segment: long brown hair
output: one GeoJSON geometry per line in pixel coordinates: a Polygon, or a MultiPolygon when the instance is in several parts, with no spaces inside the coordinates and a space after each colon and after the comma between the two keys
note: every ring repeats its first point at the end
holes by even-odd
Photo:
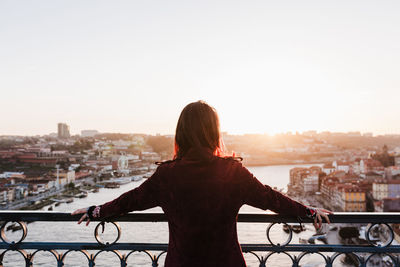
{"type": "Polygon", "coordinates": [[[223,156],[223,144],[220,131],[219,120],[216,110],[205,102],[203,101],[199,101],[188,104],[182,111],[177,124],[175,138],[175,144],[174,159],[178,159],[183,157],[189,149],[197,149],[206,148],[212,150],[214,155],[223,156]]]}

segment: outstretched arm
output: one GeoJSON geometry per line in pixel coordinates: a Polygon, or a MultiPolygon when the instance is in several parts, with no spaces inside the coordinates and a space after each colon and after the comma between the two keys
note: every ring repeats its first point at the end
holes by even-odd
{"type": "Polygon", "coordinates": [[[82,221],[87,220],[86,225],[89,224],[91,219],[96,218],[105,218],[120,215],[131,211],[138,210],[143,210],[155,207],[159,205],[159,192],[160,168],[158,168],[154,174],[138,187],[127,192],[123,194],[117,198],[109,202],[103,204],[99,206],[92,206],[87,208],[79,209],[71,213],[70,215],[83,214],[78,223],[79,225],[82,221]]]}
{"type": "Polygon", "coordinates": [[[308,207],[286,196],[267,185],[263,185],[259,180],[243,166],[239,166],[239,172],[241,183],[241,187],[243,203],[265,210],[269,209],[277,213],[282,214],[302,217],[306,216],[314,219],[314,225],[316,228],[320,228],[322,224],[322,218],[326,219],[326,222],[330,223],[328,215],[333,212],[324,209],[308,207]]]}

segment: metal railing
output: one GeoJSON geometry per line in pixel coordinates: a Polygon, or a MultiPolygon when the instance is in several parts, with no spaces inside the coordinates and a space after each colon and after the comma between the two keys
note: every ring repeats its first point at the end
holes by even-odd
{"type": "MultiPolygon", "coordinates": [[[[290,260],[293,267],[301,266],[301,259],[310,254],[318,254],[323,258],[325,266],[339,266],[338,257],[345,255],[352,258],[355,266],[393,266],[400,267],[400,246],[392,244],[395,237],[393,224],[400,224],[400,213],[336,213],[329,216],[332,224],[365,225],[365,244],[361,245],[353,242],[348,242],[344,244],[291,244],[292,238],[292,227],[287,223],[298,223],[299,218],[271,214],[239,214],[238,223],[270,223],[266,230],[267,240],[258,244],[241,244],[242,252],[254,255],[258,261],[258,266],[268,266],[268,259],[275,254],[282,254],[290,260]],[[281,224],[286,227],[288,234],[287,240],[281,244],[274,243],[270,235],[270,229],[277,224],[281,224]],[[259,256],[261,252],[268,253],[264,256],[259,256]],[[380,263],[376,263],[376,258],[381,259],[380,263]]],[[[73,251],[79,251],[87,258],[88,266],[94,267],[99,254],[105,251],[113,252],[119,258],[121,267],[127,266],[127,260],[135,252],[142,252],[150,257],[152,266],[159,266],[160,257],[166,253],[169,244],[161,243],[118,243],[121,232],[121,228],[117,222],[166,222],[166,215],[158,213],[130,213],[107,221],[116,227],[116,236],[114,241],[106,243],[101,240],[99,233],[104,222],[98,221],[94,232],[95,242],[24,242],[28,232],[27,223],[40,221],[51,222],[76,222],[80,216],[72,216],[68,213],[52,212],[20,211],[0,211],[0,219],[3,223],[0,230],[0,236],[2,240],[0,244],[0,267],[2,267],[4,256],[11,251],[16,251],[24,257],[26,267],[32,266],[35,255],[40,251],[48,251],[54,256],[58,267],[64,266],[64,261],[67,254],[73,251]],[[21,237],[17,240],[12,241],[8,239],[6,226],[11,222],[15,222],[15,226],[22,232],[21,237]],[[63,253],[56,251],[63,249],[63,253]],[[29,254],[26,250],[32,250],[29,254]],[[120,251],[126,251],[123,255],[120,251]]],[[[313,223],[309,218],[300,218],[303,223],[313,223]]]]}

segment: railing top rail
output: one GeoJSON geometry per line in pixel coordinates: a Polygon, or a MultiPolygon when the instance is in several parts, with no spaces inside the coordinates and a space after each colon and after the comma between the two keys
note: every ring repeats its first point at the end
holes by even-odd
{"type": "MultiPolygon", "coordinates": [[[[77,221],[82,216],[78,215],[72,216],[68,213],[49,211],[0,211],[0,221],[55,221],[77,221]]],[[[346,212],[336,212],[333,214],[329,215],[331,223],[400,223],[400,212],[396,213],[376,213],[358,212],[354,213],[346,212]]],[[[297,222],[299,221],[297,217],[284,215],[261,213],[240,213],[238,216],[238,222],[264,223],[297,222]]],[[[108,221],[131,222],[166,222],[167,218],[165,214],[161,213],[127,213],[129,214],[107,219],[108,221]]],[[[299,218],[305,223],[310,223],[313,221],[306,217],[299,218]]],[[[102,220],[94,220],[98,222],[102,220]]]]}

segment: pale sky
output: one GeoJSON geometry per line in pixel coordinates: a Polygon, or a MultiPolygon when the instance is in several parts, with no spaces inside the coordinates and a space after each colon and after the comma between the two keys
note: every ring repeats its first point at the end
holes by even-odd
{"type": "Polygon", "coordinates": [[[35,0],[0,0],[0,135],[14,134],[25,135],[56,133],[57,122],[67,122],[74,134],[86,129],[96,129],[102,132],[147,133],[173,134],[180,111],[187,103],[201,99],[213,105],[219,112],[222,130],[232,133],[270,133],[311,130],[324,131],[355,131],[381,133],[400,133],[400,1],[351,1],[283,1],[233,1],[165,1],[35,0]]]}

